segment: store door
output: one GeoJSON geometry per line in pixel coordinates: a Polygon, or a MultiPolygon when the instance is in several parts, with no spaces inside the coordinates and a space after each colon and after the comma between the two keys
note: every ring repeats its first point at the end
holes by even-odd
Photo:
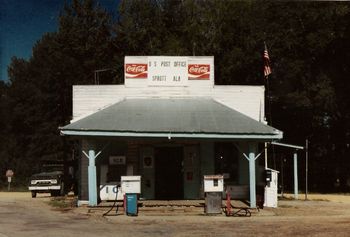
{"type": "Polygon", "coordinates": [[[182,173],[183,165],[183,147],[161,147],[155,149],[155,193],[156,199],[161,200],[166,200],[183,199],[183,171],[182,173]]]}

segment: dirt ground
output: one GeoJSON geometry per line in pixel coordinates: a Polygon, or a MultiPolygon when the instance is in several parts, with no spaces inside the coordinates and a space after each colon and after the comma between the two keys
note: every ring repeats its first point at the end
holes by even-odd
{"type": "MultiPolygon", "coordinates": [[[[321,195],[309,194],[309,201],[287,199],[279,201],[279,208],[265,208],[259,212],[254,210],[251,217],[227,217],[223,215],[215,216],[207,216],[201,213],[193,214],[175,215],[162,213],[142,214],[136,217],[130,217],[124,215],[101,217],[102,211],[85,207],[73,208],[69,206],[65,208],[54,207],[48,204],[51,199],[48,195],[40,194],[33,200],[29,193],[0,192],[0,237],[13,236],[33,236],[38,237],[45,236],[75,236],[83,234],[84,237],[95,236],[189,236],[312,236],[350,236],[350,195],[321,195]]],[[[305,198],[301,194],[300,199],[305,198]]]]}

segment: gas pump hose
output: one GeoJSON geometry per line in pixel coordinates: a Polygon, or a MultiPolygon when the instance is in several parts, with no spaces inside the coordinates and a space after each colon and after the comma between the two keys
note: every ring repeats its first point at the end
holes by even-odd
{"type": "Polygon", "coordinates": [[[117,204],[116,206],[118,194],[118,189],[120,186],[121,185],[116,185],[116,196],[113,204],[111,208],[105,213],[102,215],[104,216],[108,215],[113,209],[115,206],[116,208],[116,215],[118,212],[118,208],[119,208],[117,204]]]}

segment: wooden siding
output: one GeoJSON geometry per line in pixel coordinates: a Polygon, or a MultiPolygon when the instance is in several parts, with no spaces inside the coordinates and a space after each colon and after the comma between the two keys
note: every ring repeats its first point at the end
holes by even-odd
{"type": "Polygon", "coordinates": [[[203,87],[199,86],[179,87],[152,87],[130,88],[126,87],[123,85],[86,85],[84,86],[73,86],[73,122],[89,115],[118,102],[126,98],[170,98],[207,97],[211,97],[217,101],[246,115],[258,121],[263,121],[264,117],[264,86],[225,86],[203,87]]]}
{"type": "MultiPolygon", "coordinates": [[[[88,169],[89,161],[87,157],[81,152],[80,160],[79,165],[80,176],[79,193],[79,200],[88,200],[88,169]]],[[[89,144],[87,140],[83,140],[81,141],[82,151],[83,151],[87,152],[89,149],[89,144]]]]}

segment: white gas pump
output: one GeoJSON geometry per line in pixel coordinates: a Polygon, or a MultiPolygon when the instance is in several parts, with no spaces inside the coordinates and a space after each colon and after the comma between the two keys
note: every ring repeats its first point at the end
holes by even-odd
{"type": "Polygon", "coordinates": [[[272,207],[276,208],[278,205],[278,175],[279,171],[268,168],[265,171],[265,176],[266,182],[264,198],[264,206],[267,207],[272,207]]]}
{"type": "Polygon", "coordinates": [[[205,202],[205,213],[208,214],[221,214],[222,202],[222,194],[224,189],[224,185],[223,176],[221,175],[205,175],[204,178],[204,182],[205,202]]]}

